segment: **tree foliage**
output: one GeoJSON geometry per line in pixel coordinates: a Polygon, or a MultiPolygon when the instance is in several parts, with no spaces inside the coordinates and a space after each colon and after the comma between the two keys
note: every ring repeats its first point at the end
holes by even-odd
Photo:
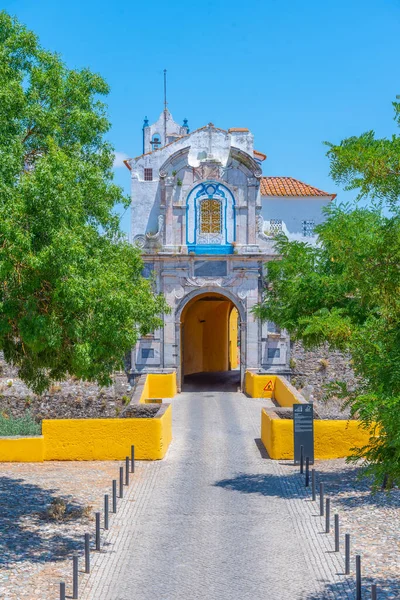
{"type": "MultiPolygon", "coordinates": [[[[342,381],[336,384],[335,391],[349,402],[353,415],[357,416],[371,433],[370,442],[365,448],[354,450],[353,460],[364,459],[365,471],[373,476],[377,485],[400,483],[400,212],[396,203],[400,189],[400,144],[398,135],[389,140],[377,140],[372,132],[359,137],[345,140],[338,146],[330,145],[331,172],[336,181],[345,182],[349,189],[358,188],[361,195],[373,196],[378,201],[374,207],[368,208],[332,205],[327,211],[325,222],[317,227],[319,239],[317,247],[282,237],[277,240],[277,250],[282,258],[268,264],[268,285],[263,302],[256,309],[258,316],[275,322],[288,330],[293,338],[301,341],[310,349],[327,342],[333,348],[350,353],[355,373],[359,380],[358,388],[350,392],[342,381]],[[382,210],[383,204],[391,205],[390,215],[382,210]]],[[[398,121],[399,107],[396,103],[396,116],[398,121]]]]}
{"type": "Polygon", "coordinates": [[[54,380],[60,380],[68,374],[105,384],[109,383],[112,371],[122,366],[124,354],[135,344],[139,332],[146,333],[161,325],[160,315],[166,308],[164,299],[153,292],[150,282],[141,277],[142,263],[138,250],[132,247],[120,232],[118,216],[112,211],[117,202],[129,205],[120,188],[113,183],[113,149],[104,137],[110,127],[105,105],[99,98],[108,94],[108,86],[102,78],[86,69],[69,70],[59,56],[43,49],[34,34],[5,12],[0,12],[0,346],[7,360],[19,367],[21,378],[37,392],[41,392],[54,380]]]}

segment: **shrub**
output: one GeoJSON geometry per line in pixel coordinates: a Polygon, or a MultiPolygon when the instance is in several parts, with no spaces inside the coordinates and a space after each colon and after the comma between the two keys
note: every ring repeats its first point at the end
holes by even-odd
{"type": "Polygon", "coordinates": [[[36,422],[28,410],[22,417],[16,418],[10,415],[3,413],[0,417],[0,436],[18,436],[41,435],[41,424],[36,422]]]}

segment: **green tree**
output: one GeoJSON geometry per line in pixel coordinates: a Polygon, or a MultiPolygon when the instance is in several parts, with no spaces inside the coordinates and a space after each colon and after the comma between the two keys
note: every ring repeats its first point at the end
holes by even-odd
{"type": "MultiPolygon", "coordinates": [[[[369,445],[354,452],[350,460],[362,459],[366,473],[373,476],[376,485],[400,484],[400,214],[397,203],[400,191],[400,145],[398,135],[388,140],[375,139],[373,132],[358,137],[345,140],[338,146],[328,145],[332,176],[350,189],[359,189],[359,195],[375,198],[375,206],[368,208],[332,205],[327,211],[326,221],[317,228],[320,243],[314,246],[280,237],[277,242],[277,250],[282,259],[268,263],[268,285],[263,302],[255,309],[259,317],[273,321],[290,332],[292,338],[302,341],[306,348],[315,348],[323,343],[349,353],[359,382],[355,390],[348,390],[343,382],[339,381],[329,390],[347,399],[353,413],[371,433],[369,445]],[[384,203],[391,208],[391,213],[383,210],[384,203]]],[[[395,103],[396,119],[399,125],[399,105],[395,103]]]]}
{"type": "Polygon", "coordinates": [[[104,138],[110,126],[101,97],[108,93],[108,86],[102,78],[86,69],[69,70],[58,56],[43,49],[34,34],[5,12],[0,12],[0,346],[7,360],[18,367],[21,378],[37,392],[42,392],[54,380],[60,380],[68,374],[105,384],[109,383],[112,371],[121,367],[125,353],[135,344],[139,333],[146,333],[161,325],[160,316],[167,307],[163,298],[154,293],[151,283],[141,277],[142,263],[139,252],[126,241],[119,228],[119,220],[113,210],[117,202],[128,206],[128,200],[113,182],[113,148],[104,138]]]}

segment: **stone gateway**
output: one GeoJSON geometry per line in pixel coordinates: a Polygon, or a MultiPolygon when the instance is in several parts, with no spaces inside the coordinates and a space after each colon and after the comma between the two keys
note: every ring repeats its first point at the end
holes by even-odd
{"type": "Polygon", "coordinates": [[[166,107],[155,124],[150,125],[146,117],[143,128],[143,155],[124,161],[131,173],[132,242],[141,248],[145,264],[144,275],[153,278],[157,291],[164,294],[172,312],[164,317],[164,327],[141,339],[132,351],[131,366],[132,375],[148,372],[176,372],[179,390],[185,377],[194,373],[236,371],[242,388],[245,370],[273,373],[287,373],[289,362],[289,337],[272,323],[262,323],[252,314],[252,309],[261,299],[267,273],[266,263],[276,257],[273,238],[282,231],[291,239],[315,242],[314,226],[323,220],[322,208],[332,200],[334,196],[290,177],[263,176],[261,166],[267,155],[254,149],[252,132],[245,128],[219,129],[211,123],[190,133],[186,118],[181,127],[174,120],[166,107]]]}

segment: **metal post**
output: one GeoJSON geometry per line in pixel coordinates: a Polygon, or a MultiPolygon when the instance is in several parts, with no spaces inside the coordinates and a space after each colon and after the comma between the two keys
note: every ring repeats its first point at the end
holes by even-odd
{"type": "Polygon", "coordinates": [[[96,512],[95,515],[95,521],[96,519],[95,526],[95,545],[96,551],[100,551],[100,512],[96,512]]]}
{"type": "Polygon", "coordinates": [[[312,474],[312,500],[315,501],[316,499],[316,484],[315,469],[312,469],[311,476],[312,474]]]}
{"type": "Polygon", "coordinates": [[[325,524],[325,533],[329,533],[330,531],[330,500],[328,497],[326,500],[326,505],[325,524]]]}
{"type": "Polygon", "coordinates": [[[124,475],[123,471],[124,471],[123,467],[120,467],[119,478],[119,497],[122,498],[123,498],[123,479],[124,479],[123,475],[124,475]]]}
{"type": "Polygon", "coordinates": [[[377,600],[377,586],[376,584],[372,584],[371,587],[371,600],[377,600]]]}
{"type": "Polygon", "coordinates": [[[84,536],[85,542],[85,573],[88,574],[90,573],[90,537],[88,533],[87,532],[84,536]]]}
{"type": "Polygon", "coordinates": [[[129,457],[126,457],[125,462],[125,485],[128,486],[129,484],[129,457]]]}
{"type": "Polygon", "coordinates": [[[109,495],[107,494],[105,495],[104,496],[104,529],[107,530],[109,529],[109,495]]]}
{"type": "Polygon", "coordinates": [[[134,449],[134,445],[132,445],[131,448],[131,472],[134,473],[135,471],[135,464],[134,449]]]}
{"type": "Polygon", "coordinates": [[[361,557],[360,555],[356,555],[356,600],[362,600],[361,579],[361,557]]]}
{"type": "Polygon", "coordinates": [[[304,447],[302,444],[300,447],[300,474],[303,474],[304,470],[304,447]]]}
{"type": "Polygon", "coordinates": [[[350,574],[350,534],[345,534],[345,573],[346,575],[350,574]]]}
{"type": "Polygon", "coordinates": [[[60,582],[60,600],[66,600],[66,587],[65,582],[60,582]]]}
{"type": "Polygon", "coordinates": [[[115,513],[117,512],[117,482],[118,481],[114,480],[112,482],[112,512],[115,513]]]}
{"type": "Polygon", "coordinates": [[[78,556],[77,555],[73,556],[73,593],[72,597],[74,600],[79,598],[78,597],[78,556]]]}
{"type": "Polygon", "coordinates": [[[323,516],[324,514],[324,483],[321,482],[320,485],[320,516],[323,516]]]}
{"type": "Polygon", "coordinates": [[[337,514],[336,513],[334,517],[335,531],[335,552],[339,552],[339,515],[337,514]]]}
{"type": "Polygon", "coordinates": [[[306,457],[306,470],[305,483],[305,487],[309,487],[309,457],[306,457]]]}

